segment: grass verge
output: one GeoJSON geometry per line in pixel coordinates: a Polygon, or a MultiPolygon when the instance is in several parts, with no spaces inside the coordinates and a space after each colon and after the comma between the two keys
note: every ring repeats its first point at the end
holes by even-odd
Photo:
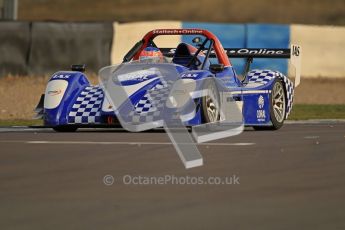
{"type": "Polygon", "coordinates": [[[42,120],[35,120],[17,119],[7,119],[5,120],[0,120],[0,126],[28,126],[43,125],[43,124],[42,120]]]}
{"type": "Polygon", "coordinates": [[[298,120],[319,119],[345,119],[345,105],[325,105],[305,104],[295,104],[297,105],[293,105],[292,112],[289,117],[288,119],[291,120],[298,120]]]}
{"type": "MultiPolygon", "coordinates": [[[[292,114],[291,112],[288,120],[298,120],[319,119],[345,119],[345,105],[324,105],[304,104],[297,104],[293,106],[292,114]]],[[[0,120],[0,126],[24,126],[41,125],[43,124],[41,120],[37,120],[15,119],[6,119],[4,120],[0,120]]]]}

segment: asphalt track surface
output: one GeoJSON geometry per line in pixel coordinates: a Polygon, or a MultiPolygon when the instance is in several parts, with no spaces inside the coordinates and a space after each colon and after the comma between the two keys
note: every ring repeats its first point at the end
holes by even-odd
{"type": "Polygon", "coordinates": [[[87,130],[76,133],[56,133],[48,129],[12,128],[0,128],[0,229],[252,229],[345,229],[345,123],[324,123],[320,124],[286,124],[280,131],[247,131],[237,136],[198,146],[204,158],[204,166],[186,170],[177,155],[166,134],[161,131],[138,133],[130,133],[115,129],[109,130],[87,130]],[[187,176],[208,178],[213,177],[239,177],[231,184],[185,184],[187,176]],[[129,176],[147,178],[179,178],[181,184],[127,184],[129,176]],[[104,178],[108,174],[114,178],[113,185],[110,177],[104,178]]]}

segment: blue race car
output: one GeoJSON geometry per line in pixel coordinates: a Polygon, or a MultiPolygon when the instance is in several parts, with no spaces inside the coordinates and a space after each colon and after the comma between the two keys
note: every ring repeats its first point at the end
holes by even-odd
{"type": "MultiPolygon", "coordinates": [[[[301,48],[296,45],[292,45],[291,49],[224,49],[216,36],[207,30],[199,29],[158,29],[149,32],[126,54],[121,65],[129,63],[145,63],[146,67],[157,66],[157,62],[164,62],[173,67],[179,79],[186,79],[195,80],[216,78],[221,81],[224,87],[228,88],[231,92],[232,97],[242,114],[243,124],[247,126],[251,126],[258,130],[275,130],[281,128],[291,111],[293,103],[294,88],[300,83],[300,72],[301,48]],[[287,77],[278,71],[263,69],[250,70],[250,64],[254,58],[289,58],[294,66],[296,71],[295,84],[287,77]],[[154,41],[157,36],[164,36],[182,35],[189,35],[194,36],[193,45],[185,43],[178,44],[176,48],[158,48],[154,41]],[[241,77],[237,75],[228,57],[247,59],[244,75],[241,77]]],[[[71,132],[83,127],[112,127],[120,125],[118,109],[114,104],[112,99],[105,90],[104,85],[91,85],[84,73],[86,67],[82,65],[72,65],[72,71],[60,71],[53,74],[48,83],[45,92],[42,96],[35,110],[37,114],[36,118],[44,119],[44,125],[52,128],[57,131],[71,132]]],[[[122,73],[118,80],[127,93],[128,99],[132,104],[132,114],[139,119],[151,114],[154,109],[148,93],[168,86],[156,77],[154,68],[146,68],[146,70],[133,73],[122,73]]],[[[193,126],[221,120],[218,95],[204,95],[195,100],[195,109],[193,116],[184,121],[185,126],[193,126]]],[[[211,84],[207,86],[213,92],[218,88],[211,84]]]]}

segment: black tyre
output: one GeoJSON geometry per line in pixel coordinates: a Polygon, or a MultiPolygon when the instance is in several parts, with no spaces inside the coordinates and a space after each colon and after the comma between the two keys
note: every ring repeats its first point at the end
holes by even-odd
{"type": "Polygon", "coordinates": [[[210,79],[211,80],[206,81],[206,83],[204,87],[204,89],[209,89],[210,94],[206,96],[201,98],[201,109],[203,122],[206,123],[215,122],[220,120],[220,108],[219,103],[220,103],[219,99],[219,95],[217,87],[214,81],[210,79]]]}
{"type": "Polygon", "coordinates": [[[65,125],[63,126],[57,126],[53,127],[53,130],[57,132],[75,132],[78,128],[77,126],[69,125],[65,125]]]}
{"type": "Polygon", "coordinates": [[[286,113],[286,95],[285,88],[281,80],[277,78],[273,84],[272,90],[270,96],[270,115],[272,126],[254,126],[253,128],[256,130],[276,130],[280,129],[283,125],[285,119],[286,113]]]}

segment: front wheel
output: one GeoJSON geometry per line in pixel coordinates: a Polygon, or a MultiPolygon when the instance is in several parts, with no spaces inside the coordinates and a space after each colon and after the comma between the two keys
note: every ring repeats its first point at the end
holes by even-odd
{"type": "Polygon", "coordinates": [[[216,85],[214,81],[208,80],[210,81],[206,81],[206,83],[204,87],[204,89],[208,89],[209,94],[201,99],[202,108],[202,114],[203,122],[206,123],[210,123],[215,122],[220,120],[220,108],[219,93],[216,85]]]}
{"type": "Polygon", "coordinates": [[[256,130],[276,130],[280,129],[283,125],[285,119],[286,113],[286,96],[284,86],[281,80],[277,78],[273,84],[272,90],[270,96],[270,115],[272,126],[254,126],[255,131],[256,130]]]}

